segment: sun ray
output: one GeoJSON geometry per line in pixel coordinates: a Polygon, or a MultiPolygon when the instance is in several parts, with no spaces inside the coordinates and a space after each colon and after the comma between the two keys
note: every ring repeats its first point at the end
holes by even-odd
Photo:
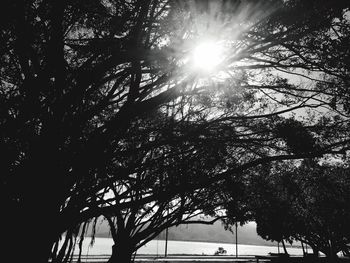
{"type": "Polygon", "coordinates": [[[221,46],[217,43],[209,41],[205,41],[198,44],[193,50],[192,58],[193,60],[193,66],[195,70],[203,71],[206,72],[210,72],[212,71],[222,62],[223,58],[223,51],[221,46]]]}

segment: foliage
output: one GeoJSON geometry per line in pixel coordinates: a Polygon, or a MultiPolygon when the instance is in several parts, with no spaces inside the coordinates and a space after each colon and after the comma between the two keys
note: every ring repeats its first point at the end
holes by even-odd
{"type": "Polygon", "coordinates": [[[252,180],[251,193],[255,198],[250,201],[253,217],[257,223],[257,231],[259,235],[266,239],[281,242],[283,239],[292,242],[295,240],[301,241],[311,246],[315,252],[320,251],[330,257],[341,251],[348,251],[347,245],[349,242],[350,233],[348,224],[350,217],[349,205],[350,197],[349,186],[350,180],[348,167],[325,164],[321,165],[314,161],[305,161],[299,166],[295,166],[288,164],[282,165],[280,164],[270,170],[268,174],[258,175],[252,180]]]}
{"type": "Polygon", "coordinates": [[[211,201],[206,193],[210,194],[246,169],[275,160],[296,159],[328,153],[343,152],[347,149],[348,135],[329,136],[329,129],[337,125],[344,130],[348,122],[347,99],[334,100],[346,93],[346,59],[335,65],[338,54],[346,55],[346,15],[347,1],[337,1],[336,5],[325,1],[249,1],[247,5],[240,1],[176,1],[154,0],[111,1],[49,0],[27,1],[5,1],[0,13],[1,109],[0,127],[1,181],[1,206],[8,215],[1,222],[16,233],[7,230],[4,234],[8,244],[5,249],[10,253],[16,252],[12,245],[20,235],[33,239],[18,257],[18,263],[27,260],[24,255],[31,255],[37,262],[46,262],[57,247],[53,246],[62,234],[76,235],[82,224],[101,215],[118,213],[162,201],[169,194],[171,200],[184,196],[199,202],[211,201]],[[199,72],[186,63],[195,45],[208,35],[213,35],[216,41],[225,43],[225,57],[214,73],[199,72]],[[314,115],[320,106],[340,115],[338,119],[330,117],[321,130],[313,129],[318,119],[294,120],[290,122],[283,120],[303,109],[309,109],[314,115]],[[276,73],[281,71],[288,76],[300,74],[312,79],[320,72],[342,87],[338,91],[322,79],[312,80],[308,85],[294,84],[276,73]],[[276,123],[289,123],[296,136],[289,137],[281,129],[276,132],[276,123]],[[309,145],[293,145],[291,141],[301,136],[309,145]],[[122,190],[108,199],[108,194],[116,188],[122,190]],[[338,35],[328,33],[333,25],[338,35]],[[331,45],[327,48],[322,45],[326,41],[331,45]],[[343,107],[333,107],[335,102],[343,107]]]}

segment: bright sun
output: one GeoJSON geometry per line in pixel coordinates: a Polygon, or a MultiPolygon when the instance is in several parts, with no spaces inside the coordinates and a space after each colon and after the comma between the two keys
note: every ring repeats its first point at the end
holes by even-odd
{"type": "Polygon", "coordinates": [[[211,71],[222,62],[223,58],[223,52],[222,48],[219,44],[212,42],[203,42],[194,48],[193,53],[193,64],[196,70],[197,69],[203,71],[211,71]]]}

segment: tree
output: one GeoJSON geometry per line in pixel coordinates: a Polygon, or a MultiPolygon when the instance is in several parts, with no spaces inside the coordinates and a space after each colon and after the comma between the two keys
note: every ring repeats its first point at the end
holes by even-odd
{"type": "MultiPolygon", "coordinates": [[[[231,140],[217,140],[217,134],[223,127],[211,126],[211,132],[202,133],[202,124],[198,121],[193,123],[188,113],[180,119],[160,111],[152,114],[146,119],[141,119],[132,127],[128,131],[122,146],[124,150],[118,153],[119,169],[123,168],[124,176],[116,181],[111,181],[107,188],[96,197],[95,203],[118,202],[122,205],[127,200],[132,202],[133,206],[123,209],[110,209],[103,214],[109,223],[114,242],[113,251],[110,262],[121,260],[126,262],[131,260],[132,253],[155,237],[166,228],[184,223],[189,224],[197,223],[211,224],[220,219],[223,215],[217,214],[223,205],[223,195],[228,191],[232,192],[235,182],[233,177],[229,185],[223,181],[214,180],[217,172],[222,170],[227,160],[223,157],[227,154],[224,146],[230,146],[231,140]],[[203,178],[212,179],[210,187],[199,183],[203,178]],[[198,219],[197,216],[203,214],[215,216],[215,219],[198,219]],[[200,132],[201,139],[195,139],[194,134],[200,132]],[[169,124],[178,128],[170,128],[169,124]]],[[[61,250],[54,253],[54,261],[60,261],[60,255],[69,254],[73,251],[71,247],[62,246],[61,250]]],[[[67,233],[69,241],[78,236],[76,232],[67,233]]],[[[113,174],[116,166],[106,167],[108,173],[113,174]]],[[[238,186],[234,191],[238,194],[238,186]]],[[[83,229],[81,235],[85,234],[83,229]]],[[[236,201],[231,199],[232,203],[236,201]]]]}
{"type": "Polygon", "coordinates": [[[270,175],[266,175],[255,181],[251,195],[255,195],[255,199],[251,201],[251,206],[253,217],[257,223],[257,231],[259,235],[266,239],[280,242],[284,239],[290,242],[297,240],[307,244],[313,249],[315,254],[318,255],[318,251],[322,252],[331,260],[337,257],[336,254],[341,251],[348,252],[349,234],[349,229],[348,224],[350,213],[348,204],[350,195],[349,190],[349,171],[347,166],[339,165],[319,164],[313,160],[309,160],[296,167],[290,164],[284,165],[277,165],[278,169],[271,169],[270,175]]]}
{"type": "Polygon", "coordinates": [[[291,168],[293,164],[287,163],[282,163],[275,166],[266,167],[262,169],[260,175],[253,173],[248,187],[249,195],[251,195],[248,206],[251,211],[253,220],[257,222],[257,233],[264,239],[277,242],[282,243],[285,254],[288,254],[284,241],[293,242],[293,236],[297,223],[293,208],[296,199],[300,193],[293,180],[293,169],[291,168]]]}
{"type": "MultiPolygon", "coordinates": [[[[295,153],[285,150],[283,138],[274,132],[276,122],[284,122],[280,115],[303,108],[312,109],[333,104],[334,90],[316,88],[314,84],[303,88],[275,75],[275,70],[320,70],[342,82],[340,77],[320,67],[321,61],[303,59],[304,50],[300,43],[307,45],[308,58],[321,57],[318,44],[312,48],[310,38],[327,38],[327,31],[335,20],[344,15],[347,1],[339,1],[335,6],[324,1],[249,1],[248,6],[235,0],[231,3],[223,1],[218,5],[212,1],[181,3],[177,1],[152,0],[146,1],[88,1],[70,0],[57,2],[52,0],[30,1],[5,1],[1,13],[0,56],[2,67],[0,74],[1,86],[0,152],[4,158],[1,163],[1,206],[6,213],[2,225],[7,225],[4,237],[8,253],[18,255],[18,263],[28,259],[27,254],[39,262],[46,262],[54,248],[53,245],[65,231],[75,233],[84,222],[113,210],[119,211],[158,200],[165,192],[156,193],[136,203],[125,198],[122,203],[102,199],[111,182],[122,182],[125,177],[130,181],[133,168],[120,165],[123,154],[135,155],[122,149],[128,131],[138,123],[139,119],[171,103],[186,102],[177,108],[187,114],[189,109],[197,111],[190,116],[196,132],[179,138],[185,142],[201,138],[204,134],[217,135],[215,142],[227,140],[225,166],[210,177],[202,177],[185,188],[192,190],[207,187],[247,168],[270,161],[288,158],[294,159],[336,151],[345,151],[340,147],[347,137],[334,137],[330,140],[316,141],[317,147],[295,153]],[[195,43],[212,31],[217,39],[226,43],[225,58],[216,69],[216,74],[194,70],[187,61],[195,43]],[[32,241],[22,247],[19,255],[13,245],[22,236],[31,237],[32,241]],[[201,102],[193,108],[189,107],[195,101],[201,102]]],[[[343,117],[339,119],[328,119],[328,125],[345,126],[347,119],[343,117]]],[[[182,193],[184,188],[177,185],[172,192],[182,193]]],[[[335,67],[334,71],[343,70],[335,67]]]]}
{"type": "Polygon", "coordinates": [[[299,208],[302,214],[300,224],[303,228],[296,236],[299,240],[303,240],[317,251],[321,251],[331,259],[337,258],[337,252],[348,251],[350,231],[347,223],[350,217],[350,213],[348,204],[349,200],[349,169],[347,165],[345,167],[342,165],[336,166],[328,164],[323,165],[319,165],[312,163],[307,163],[300,169],[299,178],[302,178],[303,174],[309,173],[305,180],[298,179],[301,181],[302,193],[300,197],[303,201],[298,201],[299,208]]]}
{"type": "MultiPolygon", "coordinates": [[[[186,118],[181,118],[181,129],[169,129],[168,125],[173,125],[176,120],[168,121],[168,115],[161,112],[154,113],[145,121],[138,122],[136,127],[131,128],[123,145],[125,152],[133,151],[133,154],[119,154],[119,162],[123,161],[123,165],[128,172],[123,180],[121,177],[118,181],[112,181],[104,193],[103,200],[114,200],[121,204],[127,200],[132,200],[133,206],[123,209],[111,209],[103,214],[110,226],[111,235],[114,241],[110,262],[122,261],[127,262],[132,261],[132,254],[139,248],[157,236],[165,229],[182,223],[191,224],[195,223],[212,224],[220,218],[198,220],[198,216],[204,213],[208,215],[215,215],[220,206],[218,195],[220,195],[220,185],[217,183],[209,188],[204,186],[192,192],[191,185],[204,176],[209,177],[214,175],[223,161],[223,153],[215,150],[223,148],[209,142],[186,140],[181,139],[182,136],[188,137],[193,131],[193,127],[186,122],[186,118]],[[145,202],[150,196],[157,196],[145,202]],[[149,133],[154,137],[150,141],[149,133]]],[[[209,135],[205,140],[211,139],[209,135]]]]}

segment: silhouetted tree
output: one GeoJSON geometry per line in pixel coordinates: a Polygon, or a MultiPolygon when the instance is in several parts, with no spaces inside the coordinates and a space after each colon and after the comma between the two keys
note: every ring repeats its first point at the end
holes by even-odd
{"type": "MultiPolygon", "coordinates": [[[[16,256],[15,261],[35,260],[46,263],[61,233],[77,233],[80,224],[111,211],[127,209],[157,200],[166,194],[164,190],[134,203],[126,194],[123,202],[103,199],[111,183],[132,180],[133,168],[123,166],[124,155],[133,157],[136,152],[123,149],[131,128],[137,129],[139,120],[170,103],[178,104],[177,111],[187,115],[191,108],[191,124],[195,123],[194,133],[179,138],[183,146],[189,141],[200,140],[210,133],[206,143],[217,143],[227,153],[225,163],[213,176],[199,178],[196,182],[185,187],[177,186],[171,191],[181,194],[207,187],[247,168],[273,160],[302,158],[307,156],[343,150],[332,146],[340,146],[346,138],[337,136],[308,145],[308,150],[299,152],[287,151],[284,143],[289,137],[275,133],[276,122],[283,122],[283,118],[278,116],[304,108],[315,109],[321,106],[334,108],[334,90],[328,85],[320,90],[325,81],[315,81],[321,85],[295,85],[276,75],[276,71],[287,71],[292,74],[306,74],[310,78],[320,71],[343,85],[342,65],[331,70],[320,65],[330,52],[322,52],[322,39],[335,38],[327,33],[333,24],[346,14],[347,1],[339,1],[335,4],[326,1],[250,1],[247,5],[238,1],[209,1],[205,6],[195,0],[186,2],[158,0],[108,1],[87,1],[73,0],[61,1],[45,0],[33,1],[14,0],[4,2],[0,12],[1,110],[0,128],[1,178],[1,206],[4,211],[1,224],[6,227],[2,239],[6,240],[4,250],[16,256]],[[194,70],[188,61],[195,44],[210,33],[219,42],[225,41],[225,58],[213,74],[194,70]],[[18,254],[15,244],[24,237],[30,238],[18,254]]],[[[327,119],[327,125],[337,125],[342,128],[347,116],[327,119]]],[[[337,101],[338,105],[346,105],[346,100],[337,101]]],[[[172,127],[175,133],[181,126],[172,127]]],[[[342,43],[347,39],[339,36],[342,43]]],[[[336,51],[341,46],[333,45],[336,51]]]]}
{"type": "Polygon", "coordinates": [[[223,200],[222,195],[227,191],[232,189],[233,181],[228,188],[225,182],[216,180],[215,176],[225,165],[227,152],[224,150],[233,142],[229,140],[217,140],[217,130],[222,128],[211,125],[212,132],[203,132],[201,121],[192,122],[188,114],[179,119],[177,115],[170,117],[162,111],[151,115],[147,120],[139,121],[136,127],[130,127],[123,145],[124,151],[118,154],[119,160],[125,168],[125,176],[117,181],[111,181],[109,186],[104,192],[103,200],[112,200],[121,204],[127,200],[133,203],[131,207],[124,209],[110,209],[104,213],[104,217],[108,220],[114,243],[112,256],[110,262],[122,260],[126,262],[131,260],[132,253],[162,232],[166,228],[184,223],[189,224],[197,223],[212,224],[224,215],[215,213],[223,207],[223,200]],[[214,216],[214,219],[197,219],[201,214],[214,216]],[[202,183],[204,178],[211,181],[211,186],[202,183]],[[196,133],[200,133],[202,138],[198,139],[196,133]],[[133,152],[132,156],[128,152],[133,152]]]}
{"type": "Polygon", "coordinates": [[[295,217],[291,208],[295,205],[295,200],[299,193],[292,178],[293,171],[289,171],[293,164],[284,163],[275,166],[266,167],[261,170],[261,174],[257,175],[253,174],[251,180],[250,179],[249,193],[252,197],[249,199],[252,216],[257,224],[257,233],[264,239],[281,243],[285,254],[288,254],[285,244],[285,240],[292,244],[293,239],[292,237],[294,233],[296,224],[295,217]]]}
{"type": "Polygon", "coordinates": [[[252,180],[251,195],[256,197],[250,201],[253,217],[257,223],[257,233],[265,239],[281,242],[284,239],[290,242],[297,240],[307,244],[311,247],[316,255],[319,251],[325,254],[329,259],[334,260],[337,253],[343,251],[347,253],[350,233],[348,223],[350,218],[349,201],[350,201],[349,180],[350,176],[348,167],[325,164],[321,165],[314,161],[304,161],[299,167],[292,164],[278,165],[274,168],[270,170],[270,174],[264,174],[264,176],[257,176],[252,180]]]}
{"type": "Polygon", "coordinates": [[[220,206],[219,200],[216,196],[220,193],[220,187],[213,184],[210,188],[204,186],[196,186],[196,182],[202,177],[209,177],[214,176],[223,164],[224,148],[217,145],[213,141],[215,133],[208,135],[201,140],[190,140],[194,132],[198,132],[198,122],[192,124],[187,115],[179,120],[162,112],[158,112],[151,115],[147,120],[139,121],[135,127],[130,127],[123,145],[124,150],[118,154],[118,160],[125,169],[124,177],[116,181],[112,181],[106,190],[104,200],[114,200],[122,205],[125,200],[131,201],[133,205],[124,209],[111,209],[102,215],[109,221],[111,235],[114,241],[110,262],[121,260],[126,262],[131,261],[132,253],[169,227],[183,223],[196,223],[201,222],[209,224],[217,220],[199,220],[195,217],[203,213],[213,215],[220,206]]]}
{"type": "Polygon", "coordinates": [[[305,162],[298,172],[298,177],[302,189],[302,193],[299,197],[301,200],[297,202],[296,212],[298,212],[299,220],[297,221],[299,225],[297,229],[301,231],[295,234],[295,238],[305,242],[311,246],[316,251],[320,251],[332,259],[336,258],[336,254],[341,251],[347,252],[349,250],[348,246],[350,239],[350,229],[348,224],[350,217],[349,200],[350,202],[350,190],[349,192],[350,175],[348,165],[345,166],[341,165],[337,166],[328,164],[321,165],[305,162]]]}

